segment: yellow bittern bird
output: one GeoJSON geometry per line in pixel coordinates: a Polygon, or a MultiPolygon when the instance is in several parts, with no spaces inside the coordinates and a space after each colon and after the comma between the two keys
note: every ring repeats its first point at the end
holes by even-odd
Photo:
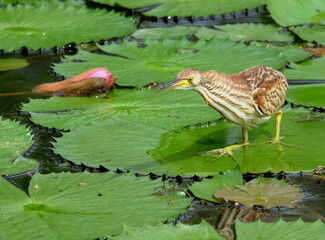
{"type": "Polygon", "coordinates": [[[172,88],[185,90],[192,89],[196,91],[203,97],[207,104],[216,110],[226,119],[242,127],[243,143],[209,151],[211,153],[218,152],[220,157],[226,153],[232,156],[232,151],[237,148],[244,146],[248,144],[248,129],[252,126],[265,122],[274,114],[276,114],[276,131],[274,139],[269,143],[280,143],[280,125],[282,114],[281,107],[285,100],[288,84],[285,75],[280,72],[268,67],[260,66],[254,66],[234,75],[229,75],[212,70],[203,72],[192,68],[188,68],[180,72],[177,76],[175,80],[164,85],[156,91],[160,91],[172,88]]]}

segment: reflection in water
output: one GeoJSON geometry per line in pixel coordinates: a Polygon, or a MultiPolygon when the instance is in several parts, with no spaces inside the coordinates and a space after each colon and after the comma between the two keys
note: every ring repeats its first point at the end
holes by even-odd
{"type": "Polygon", "coordinates": [[[236,238],[235,237],[235,225],[236,220],[240,220],[242,222],[247,223],[259,221],[263,221],[268,214],[270,214],[270,210],[266,209],[260,209],[246,208],[236,207],[230,206],[232,207],[228,207],[224,208],[222,214],[219,216],[218,221],[216,225],[218,232],[226,238],[231,240],[236,238]]]}
{"type": "Polygon", "coordinates": [[[236,235],[235,222],[239,220],[246,223],[260,221],[264,221],[265,218],[270,214],[272,210],[266,209],[250,208],[246,208],[241,205],[227,205],[227,206],[209,202],[203,202],[198,200],[194,202],[193,208],[187,213],[178,219],[186,224],[199,224],[203,219],[213,226],[218,232],[226,238],[230,240],[236,239],[236,235]]]}

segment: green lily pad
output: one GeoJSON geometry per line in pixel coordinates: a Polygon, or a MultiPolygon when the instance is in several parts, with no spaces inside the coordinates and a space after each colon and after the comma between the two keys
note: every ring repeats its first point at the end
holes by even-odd
{"type": "Polygon", "coordinates": [[[118,4],[126,8],[141,8],[153,6],[157,5],[152,9],[143,13],[144,15],[161,17],[168,16],[178,16],[182,17],[193,16],[205,16],[221,14],[226,13],[230,13],[236,11],[240,11],[244,9],[252,9],[266,4],[266,0],[243,0],[239,1],[235,0],[194,0],[190,1],[178,0],[144,0],[140,1],[118,0],[91,0],[97,2],[112,5],[118,4]]]}
{"type": "Polygon", "coordinates": [[[192,198],[186,198],[184,194],[176,192],[168,196],[160,196],[154,195],[154,189],[162,185],[161,181],[154,181],[146,177],[135,177],[132,173],[126,174],[116,174],[112,172],[100,174],[84,173],[66,173],[42,175],[36,172],[31,181],[29,188],[29,196],[2,178],[0,180],[0,210],[1,214],[0,221],[0,239],[35,239],[43,236],[47,239],[93,239],[102,237],[106,234],[111,235],[116,235],[122,232],[124,224],[135,226],[143,226],[143,224],[157,224],[164,221],[173,219],[186,210],[192,198]]]}
{"type": "Polygon", "coordinates": [[[312,23],[319,23],[325,25],[325,12],[320,12],[322,13],[319,13],[312,17],[311,20],[312,23]]]}
{"type": "Polygon", "coordinates": [[[124,17],[117,13],[97,9],[92,11],[84,6],[79,7],[73,4],[58,2],[60,1],[39,1],[32,5],[24,5],[18,4],[14,6],[8,5],[0,9],[0,49],[11,51],[25,46],[32,49],[47,48],[52,48],[56,46],[62,46],[69,43],[74,42],[78,44],[83,42],[96,41],[124,36],[134,31],[135,27],[132,19],[124,17]]]}
{"type": "Polygon", "coordinates": [[[284,180],[279,180],[275,178],[268,178],[260,176],[248,182],[248,184],[255,183],[255,184],[260,183],[269,184],[267,183],[272,183],[276,184],[283,185],[283,186],[289,184],[284,180]]]}
{"type": "Polygon", "coordinates": [[[290,68],[282,70],[284,71],[282,72],[286,75],[287,79],[308,80],[325,80],[325,71],[324,66],[325,62],[325,58],[324,56],[316,59],[311,59],[300,64],[290,64],[290,68]]]}
{"type": "Polygon", "coordinates": [[[180,70],[190,67],[204,71],[214,69],[214,70],[231,74],[237,73],[250,67],[257,65],[263,65],[277,69],[281,68],[285,65],[286,59],[278,51],[264,47],[248,46],[243,43],[237,43],[230,40],[212,39],[207,42],[203,39],[195,42],[191,42],[184,39],[175,41],[168,39],[162,41],[154,40],[149,40],[144,42],[148,47],[137,47],[137,41],[124,41],[120,44],[113,43],[110,45],[98,46],[101,50],[115,56],[90,53],[80,49],[76,55],[70,56],[65,56],[65,63],[55,64],[54,70],[58,73],[67,77],[71,77],[91,68],[107,66],[110,72],[119,77],[117,81],[118,85],[141,86],[154,82],[169,81],[174,79],[180,70]]]}
{"type": "Polygon", "coordinates": [[[276,222],[269,223],[261,222],[261,221],[249,223],[244,223],[237,220],[236,225],[237,240],[256,239],[284,239],[284,235],[286,239],[304,240],[307,239],[320,239],[324,236],[325,232],[324,224],[319,220],[315,222],[311,223],[304,222],[301,218],[296,221],[287,222],[281,219],[276,222]]]}
{"type": "MultiPolygon", "coordinates": [[[[0,5],[3,5],[17,3],[35,3],[40,1],[38,0],[0,0],[0,5]]],[[[68,3],[70,5],[72,4],[78,6],[84,5],[84,0],[64,0],[64,2],[68,3]]],[[[54,0],[42,0],[43,2],[47,1],[45,2],[51,2],[54,0]]]]}
{"type": "Polygon", "coordinates": [[[307,0],[309,1],[301,0],[293,0],[289,1],[277,0],[267,0],[268,9],[273,17],[277,23],[283,26],[297,25],[299,24],[310,23],[313,16],[319,13],[320,11],[323,12],[325,11],[325,2],[317,0],[307,0]]]}
{"type": "MultiPolygon", "coordinates": [[[[225,129],[224,131],[217,127],[210,127],[206,128],[186,129],[175,132],[169,132],[162,135],[159,143],[155,149],[148,152],[160,164],[177,170],[181,176],[188,175],[208,176],[217,174],[221,171],[223,172],[229,169],[233,169],[238,165],[232,158],[221,158],[217,160],[212,156],[204,154],[207,151],[217,147],[219,145],[224,143],[224,139],[228,137],[230,142],[231,137],[236,135],[237,131],[233,130],[232,136],[225,136],[225,129]]],[[[225,124],[221,123],[220,125],[218,121],[218,126],[225,124]]]]}
{"type": "Polygon", "coordinates": [[[179,222],[175,227],[171,224],[161,224],[154,226],[147,225],[141,228],[138,228],[129,226],[125,226],[122,234],[118,236],[109,238],[107,239],[114,240],[126,240],[130,239],[135,240],[149,240],[153,239],[160,240],[168,240],[172,239],[185,240],[221,240],[225,238],[218,234],[216,230],[208,223],[203,220],[200,224],[196,225],[187,225],[179,222]]]}
{"type": "Polygon", "coordinates": [[[26,59],[12,58],[8,58],[4,59],[0,59],[0,71],[6,71],[21,68],[23,68],[29,65],[29,64],[26,59]]]}
{"type": "Polygon", "coordinates": [[[168,172],[169,176],[178,174],[167,167],[161,166],[148,155],[147,151],[155,147],[158,143],[160,135],[166,132],[164,129],[140,123],[113,118],[106,121],[88,126],[81,126],[68,133],[64,133],[63,137],[57,139],[57,143],[53,143],[56,152],[73,162],[77,164],[83,163],[88,166],[95,167],[103,166],[109,169],[116,170],[116,169],[125,170],[130,170],[139,173],[147,174],[151,172],[161,175],[168,172]]]}
{"type": "Polygon", "coordinates": [[[196,35],[198,38],[202,37],[206,39],[209,39],[215,36],[218,38],[229,38],[232,40],[236,41],[251,40],[266,41],[285,42],[292,41],[294,37],[290,32],[285,32],[281,33],[282,28],[271,24],[266,24],[244,23],[237,24],[229,24],[217,26],[214,26],[215,29],[201,28],[196,35]]]}
{"type": "Polygon", "coordinates": [[[225,171],[225,173],[219,174],[210,179],[205,179],[201,182],[194,183],[193,185],[189,187],[189,188],[196,197],[210,201],[212,201],[216,202],[217,200],[213,197],[213,193],[218,189],[222,189],[225,186],[229,186],[227,187],[233,188],[237,185],[242,185],[243,183],[243,178],[240,169],[238,168],[239,169],[229,170],[225,171]]]}
{"type": "Polygon", "coordinates": [[[324,94],[325,90],[325,83],[323,84],[315,84],[301,85],[291,86],[290,89],[287,94],[287,99],[288,101],[293,103],[298,104],[305,106],[312,106],[314,107],[325,108],[325,98],[324,94]]]}
{"type": "Polygon", "coordinates": [[[189,35],[193,35],[202,27],[192,26],[175,26],[171,27],[160,27],[150,28],[138,29],[134,32],[133,32],[131,36],[139,39],[162,40],[166,38],[175,39],[181,39],[189,35]]]}
{"type": "Polygon", "coordinates": [[[281,46],[270,44],[259,42],[255,42],[256,45],[261,46],[265,46],[268,48],[273,49],[279,51],[281,55],[282,55],[286,58],[288,62],[293,63],[302,61],[312,56],[312,54],[304,50],[300,47],[292,45],[287,45],[281,46]]]}
{"type": "Polygon", "coordinates": [[[300,192],[300,188],[296,187],[289,184],[283,185],[275,183],[269,183],[250,183],[243,186],[239,186],[237,185],[235,189],[230,188],[227,186],[214,192],[214,196],[217,200],[221,198],[227,201],[232,201],[241,203],[247,207],[251,207],[254,205],[261,205],[267,208],[277,207],[275,206],[296,207],[295,201],[299,200],[306,196],[300,192]]]}
{"type": "Polygon", "coordinates": [[[138,29],[131,35],[136,38],[147,39],[162,39],[166,38],[179,39],[185,36],[190,35],[194,35],[199,38],[203,38],[209,40],[214,37],[221,39],[225,39],[229,38],[235,41],[252,40],[285,42],[293,40],[293,36],[290,32],[280,33],[283,28],[269,24],[267,25],[263,24],[245,23],[239,24],[230,24],[215,26],[214,29],[210,28],[203,27],[185,26],[177,26],[166,28],[162,28],[160,27],[156,28],[138,29]]]}
{"type": "Polygon", "coordinates": [[[307,41],[311,41],[310,42],[314,41],[320,44],[325,45],[325,26],[320,24],[316,24],[312,26],[298,26],[294,28],[291,30],[301,38],[307,41]]]}
{"type": "Polygon", "coordinates": [[[316,121],[324,119],[324,114],[315,115],[302,108],[292,109],[288,106],[282,110],[284,111],[281,126],[281,130],[282,142],[294,146],[290,147],[276,144],[271,145],[265,142],[272,139],[275,133],[275,116],[263,124],[251,129],[248,134],[249,135],[250,145],[233,151],[236,161],[228,156],[222,156],[218,158],[214,155],[207,155],[206,152],[215,149],[242,142],[242,134],[241,127],[226,121],[218,121],[216,125],[203,128],[189,129],[180,130],[176,132],[169,132],[162,135],[160,142],[156,148],[149,152],[157,162],[163,165],[177,170],[181,175],[186,173],[205,172],[206,174],[234,168],[238,162],[242,172],[259,173],[268,172],[298,172],[303,171],[308,172],[314,170],[316,167],[325,165],[324,157],[325,149],[319,147],[319,143],[325,141],[324,126],[324,121],[316,121]]]}
{"type": "Polygon", "coordinates": [[[197,93],[186,91],[169,91],[158,93],[146,88],[140,91],[127,89],[119,90],[110,93],[110,99],[105,99],[73,97],[67,98],[53,97],[49,99],[30,99],[30,103],[24,105],[22,110],[30,112],[32,116],[31,120],[38,124],[49,127],[54,127],[60,129],[71,129],[81,125],[88,125],[91,123],[103,121],[112,117],[116,117],[136,122],[171,130],[179,129],[188,125],[193,125],[199,123],[204,123],[218,119],[220,116],[215,110],[206,105],[203,99],[197,93]]]}
{"type": "Polygon", "coordinates": [[[24,172],[37,167],[39,165],[37,161],[30,159],[24,158],[20,155],[24,152],[33,144],[32,137],[29,129],[24,126],[20,126],[18,122],[8,120],[0,121],[0,133],[1,131],[0,140],[0,175],[9,174],[16,174],[24,172]]]}

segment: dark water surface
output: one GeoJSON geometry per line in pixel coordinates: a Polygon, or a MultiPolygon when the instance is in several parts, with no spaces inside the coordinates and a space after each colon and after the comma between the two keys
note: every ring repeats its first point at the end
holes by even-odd
{"type": "MultiPolygon", "coordinates": [[[[8,112],[17,110],[21,104],[21,102],[27,102],[29,97],[37,97],[30,92],[34,86],[43,83],[57,81],[62,79],[57,77],[52,72],[50,67],[52,62],[56,62],[60,60],[60,56],[63,56],[63,54],[56,54],[51,52],[42,55],[38,54],[30,54],[25,57],[29,64],[27,67],[13,70],[5,71],[0,71],[0,114],[5,116],[8,112]],[[13,93],[13,96],[1,96],[1,94],[10,94],[13,93]],[[27,92],[24,95],[23,92],[27,92]]],[[[0,56],[2,59],[7,58],[24,58],[18,54],[5,54],[7,55],[0,56]]]]}

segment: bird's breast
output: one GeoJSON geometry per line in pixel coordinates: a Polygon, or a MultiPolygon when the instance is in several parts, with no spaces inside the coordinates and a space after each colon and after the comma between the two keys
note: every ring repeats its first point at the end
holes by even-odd
{"type": "Polygon", "coordinates": [[[255,112],[254,107],[250,104],[251,100],[250,98],[245,99],[240,96],[235,96],[227,92],[217,88],[203,87],[196,89],[200,94],[210,106],[219,112],[223,117],[232,122],[242,126],[246,126],[251,120],[255,112]]]}

